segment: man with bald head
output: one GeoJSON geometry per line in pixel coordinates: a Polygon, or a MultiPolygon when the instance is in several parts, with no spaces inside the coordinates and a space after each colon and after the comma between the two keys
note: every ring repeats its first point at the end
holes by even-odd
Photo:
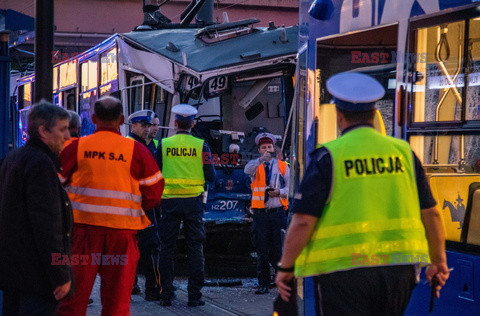
{"type": "Polygon", "coordinates": [[[77,139],[61,152],[62,178],[72,203],[74,218],[74,225],[72,259],[79,262],[73,266],[76,285],[76,291],[74,297],[63,302],[58,315],[85,315],[87,305],[93,284],[98,273],[101,278],[102,315],[130,315],[130,295],[134,280],[139,255],[136,236],[137,232],[151,224],[144,210],[150,210],[159,204],[164,184],[163,177],[153,157],[146,147],[132,139],[122,137],[119,130],[124,121],[123,110],[120,100],[112,97],[104,97],[95,102],[92,120],[96,127],[94,134],[77,139]]]}

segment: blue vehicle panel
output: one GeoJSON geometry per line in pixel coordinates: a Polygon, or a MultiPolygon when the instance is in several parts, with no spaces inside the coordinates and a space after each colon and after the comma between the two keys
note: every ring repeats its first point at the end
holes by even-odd
{"type": "Polygon", "coordinates": [[[250,182],[250,178],[244,173],[243,168],[234,168],[226,169],[216,168],[216,182],[209,190],[206,208],[205,217],[205,221],[214,221],[220,223],[232,222],[241,223],[245,221],[245,217],[247,213],[247,208],[250,202],[251,197],[250,182]]]}
{"type": "MultiPolygon", "coordinates": [[[[429,315],[478,315],[480,312],[480,291],[478,281],[475,285],[475,276],[480,275],[480,256],[477,254],[471,254],[452,251],[447,251],[447,260],[449,267],[454,269],[450,272],[450,277],[442,291],[440,299],[435,299],[433,312],[429,315]]],[[[427,283],[424,271],[422,271],[421,278],[413,293],[405,314],[410,316],[419,315],[424,315],[428,313],[431,293],[431,286],[427,283]]]]}

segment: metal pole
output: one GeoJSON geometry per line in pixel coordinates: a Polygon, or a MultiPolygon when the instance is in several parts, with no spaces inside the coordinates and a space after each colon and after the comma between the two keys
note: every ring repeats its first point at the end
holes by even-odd
{"type": "Polygon", "coordinates": [[[43,99],[52,102],[53,77],[52,58],[51,52],[53,51],[54,17],[53,0],[36,0],[35,31],[35,70],[36,76],[34,92],[35,96],[34,101],[37,102],[43,99]]]}
{"type": "Polygon", "coordinates": [[[8,47],[9,43],[9,33],[5,32],[0,32],[0,159],[4,157],[8,153],[9,133],[9,105],[10,83],[10,66],[11,60],[9,56],[9,51],[8,47]]]}

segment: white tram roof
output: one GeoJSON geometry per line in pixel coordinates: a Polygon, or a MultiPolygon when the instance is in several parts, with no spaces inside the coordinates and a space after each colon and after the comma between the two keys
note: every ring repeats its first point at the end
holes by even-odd
{"type": "Polygon", "coordinates": [[[264,59],[296,54],[298,47],[298,26],[271,28],[253,28],[253,24],[259,20],[252,19],[242,21],[209,26],[202,29],[165,29],[142,31],[135,31],[118,35],[129,44],[161,55],[176,63],[184,66],[196,72],[201,72],[233,66],[239,64],[254,63],[264,59]]]}

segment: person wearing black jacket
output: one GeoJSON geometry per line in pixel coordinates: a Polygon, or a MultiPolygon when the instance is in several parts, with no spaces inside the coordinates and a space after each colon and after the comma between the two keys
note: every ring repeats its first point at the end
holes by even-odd
{"type": "Polygon", "coordinates": [[[28,121],[28,129],[29,139],[26,145],[9,153],[2,162],[0,168],[0,241],[0,289],[4,291],[3,315],[54,315],[58,306],[58,302],[71,291],[72,274],[70,262],[70,237],[72,225],[72,211],[69,199],[58,178],[59,166],[58,153],[69,136],[68,126],[69,114],[63,109],[45,102],[41,102],[30,110],[28,121]]]}

